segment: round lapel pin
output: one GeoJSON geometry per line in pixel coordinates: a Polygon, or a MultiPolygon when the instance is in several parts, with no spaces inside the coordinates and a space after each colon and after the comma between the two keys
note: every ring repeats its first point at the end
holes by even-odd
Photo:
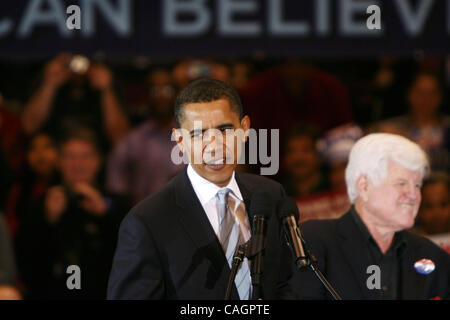
{"type": "Polygon", "coordinates": [[[435,270],[435,264],[432,260],[426,259],[421,259],[417,261],[416,261],[414,265],[414,267],[417,273],[425,275],[427,275],[431,273],[435,270]]]}

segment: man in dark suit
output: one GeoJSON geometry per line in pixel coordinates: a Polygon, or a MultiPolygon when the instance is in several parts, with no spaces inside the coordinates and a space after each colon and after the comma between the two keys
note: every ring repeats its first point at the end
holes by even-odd
{"type": "MultiPolygon", "coordinates": [[[[226,291],[232,258],[235,248],[249,239],[252,217],[249,202],[255,191],[266,191],[276,201],[286,194],[278,183],[264,177],[234,172],[241,153],[241,145],[246,139],[251,120],[243,114],[241,102],[235,90],[219,80],[201,79],[192,83],[181,92],[175,104],[175,117],[178,128],[172,130],[181,151],[189,158],[189,166],[159,191],[144,200],[134,207],[124,220],[120,228],[118,244],[109,281],[108,299],[223,299],[226,291]],[[231,131],[242,129],[244,136],[228,135],[231,131]]],[[[290,281],[292,264],[287,247],[282,243],[278,222],[273,211],[268,223],[264,261],[264,271],[261,283],[263,299],[291,298],[290,281]]],[[[251,286],[251,278],[248,259],[244,260],[238,271],[231,294],[231,299],[252,299],[254,291],[251,286]]]]}
{"type": "MultiPolygon", "coordinates": [[[[346,171],[347,192],[353,205],[346,214],[338,219],[305,222],[302,226],[303,235],[311,251],[318,260],[319,268],[343,299],[450,299],[450,255],[429,240],[406,231],[413,226],[421,201],[420,187],[428,166],[426,155],[419,146],[405,138],[389,134],[373,134],[360,139],[352,149],[346,171]]],[[[301,298],[310,299],[325,299],[331,297],[308,269],[296,274],[294,289],[301,298]]]]}

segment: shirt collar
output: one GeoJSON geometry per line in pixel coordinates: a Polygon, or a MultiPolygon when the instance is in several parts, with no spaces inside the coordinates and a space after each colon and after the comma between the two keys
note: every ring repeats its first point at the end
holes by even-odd
{"type": "MultiPolygon", "coordinates": [[[[371,241],[375,242],[372,237],[366,226],[362,220],[359,216],[354,207],[354,205],[352,205],[350,209],[350,212],[363,237],[366,242],[371,241]]],[[[396,232],[394,235],[393,243],[390,249],[389,250],[393,249],[394,250],[399,254],[403,252],[406,245],[406,241],[404,238],[404,231],[399,231],[401,232],[396,232]]]]}
{"type": "Polygon", "coordinates": [[[233,170],[232,176],[227,186],[221,188],[209,181],[202,177],[192,168],[191,164],[189,164],[187,170],[187,174],[195,191],[202,205],[208,202],[213,198],[214,198],[219,190],[227,188],[231,190],[230,195],[236,199],[242,202],[243,198],[235,178],[235,173],[233,170]]]}
{"type": "Polygon", "coordinates": [[[367,241],[372,238],[372,237],[366,226],[362,220],[359,216],[355,209],[353,205],[352,205],[350,209],[350,212],[353,218],[365,241],[367,241]]]}

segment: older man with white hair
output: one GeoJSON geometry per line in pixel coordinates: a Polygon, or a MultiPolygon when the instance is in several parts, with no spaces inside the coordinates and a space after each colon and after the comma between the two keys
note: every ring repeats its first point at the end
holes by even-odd
{"type": "MultiPolygon", "coordinates": [[[[427,239],[406,231],[413,226],[421,201],[421,189],[422,181],[428,170],[428,162],[424,151],[415,143],[401,136],[390,134],[370,134],[360,139],[352,148],[346,170],[346,181],[348,194],[352,205],[349,211],[339,219],[314,221],[308,221],[301,226],[306,243],[317,259],[321,270],[343,299],[450,299],[450,256],[444,251],[427,239]]],[[[300,298],[325,299],[330,297],[310,270],[298,272],[294,286],[300,298]]]]}

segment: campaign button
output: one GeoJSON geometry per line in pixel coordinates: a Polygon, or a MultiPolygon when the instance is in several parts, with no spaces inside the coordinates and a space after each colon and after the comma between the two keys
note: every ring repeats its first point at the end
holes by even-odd
{"type": "Polygon", "coordinates": [[[428,259],[419,259],[421,260],[416,261],[414,265],[415,270],[420,274],[427,275],[431,273],[435,270],[435,265],[433,261],[428,259]]]}

